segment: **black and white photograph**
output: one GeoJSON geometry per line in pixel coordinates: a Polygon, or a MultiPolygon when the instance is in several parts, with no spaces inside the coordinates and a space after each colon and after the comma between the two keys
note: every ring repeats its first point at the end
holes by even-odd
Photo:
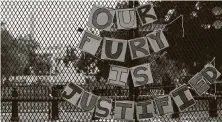
{"type": "Polygon", "coordinates": [[[1,0],[1,39],[0,43],[1,47],[1,70],[1,100],[0,104],[1,122],[222,122],[222,1],[175,1],[153,0],[51,0],[1,0]]]}

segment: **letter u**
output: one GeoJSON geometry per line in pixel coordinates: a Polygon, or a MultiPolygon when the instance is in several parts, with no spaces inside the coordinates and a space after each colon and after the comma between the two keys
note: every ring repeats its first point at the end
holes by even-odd
{"type": "Polygon", "coordinates": [[[129,10],[125,11],[118,11],[118,19],[119,23],[122,28],[133,28],[135,22],[133,21],[137,21],[135,19],[136,14],[135,16],[135,11],[133,10],[129,10]]]}

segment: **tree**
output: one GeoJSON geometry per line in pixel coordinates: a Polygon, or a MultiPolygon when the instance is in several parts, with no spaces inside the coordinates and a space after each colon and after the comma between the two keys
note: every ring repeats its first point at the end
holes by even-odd
{"type": "Polygon", "coordinates": [[[1,31],[1,71],[3,72],[0,74],[6,77],[6,81],[9,81],[9,77],[11,76],[15,76],[21,74],[23,74],[27,66],[30,66],[31,62],[31,55],[35,54],[34,53],[34,51],[38,46],[37,42],[35,40],[28,38],[30,39],[24,39],[22,38],[18,39],[14,38],[4,26],[4,23],[1,23],[2,26],[1,31]]]}
{"type": "Polygon", "coordinates": [[[36,55],[35,50],[39,47],[39,43],[35,40],[33,39],[31,34],[27,35],[26,37],[22,37],[18,38],[18,41],[20,45],[20,51],[28,56],[28,63],[25,68],[23,73],[27,75],[31,74],[30,73],[30,67],[33,67],[35,60],[36,55]]]}
{"type": "Polygon", "coordinates": [[[46,53],[44,54],[36,54],[34,60],[35,58],[35,60],[32,65],[34,70],[35,74],[42,75],[49,75],[51,67],[52,67],[51,59],[51,55],[46,53]]]}
{"type": "Polygon", "coordinates": [[[65,66],[67,66],[69,62],[72,62],[76,60],[77,59],[79,58],[77,57],[75,51],[76,53],[76,48],[69,46],[68,46],[66,50],[66,55],[64,59],[65,66]]]}

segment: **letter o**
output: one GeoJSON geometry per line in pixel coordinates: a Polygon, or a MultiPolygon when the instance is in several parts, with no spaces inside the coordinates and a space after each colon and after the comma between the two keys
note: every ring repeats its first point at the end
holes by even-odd
{"type": "Polygon", "coordinates": [[[93,15],[92,20],[92,24],[98,29],[102,29],[106,28],[112,23],[112,19],[111,18],[113,17],[111,13],[110,14],[109,10],[102,8],[100,8],[96,10],[93,15]],[[108,17],[108,22],[107,20],[106,24],[102,25],[99,25],[97,22],[97,18],[99,14],[101,14],[102,13],[106,13],[106,14],[108,17]]]}

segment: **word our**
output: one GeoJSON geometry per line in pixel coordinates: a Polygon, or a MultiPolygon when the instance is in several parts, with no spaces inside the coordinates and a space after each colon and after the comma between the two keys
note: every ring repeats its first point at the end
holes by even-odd
{"type": "Polygon", "coordinates": [[[157,20],[157,17],[153,7],[151,4],[147,4],[135,8],[125,9],[119,9],[115,10],[103,7],[97,5],[93,5],[88,21],[87,26],[101,30],[102,30],[110,31],[111,28],[114,23],[113,22],[115,16],[116,18],[117,29],[128,29],[137,28],[137,20],[136,15],[138,15],[140,22],[142,26],[152,23],[157,20]]]}

